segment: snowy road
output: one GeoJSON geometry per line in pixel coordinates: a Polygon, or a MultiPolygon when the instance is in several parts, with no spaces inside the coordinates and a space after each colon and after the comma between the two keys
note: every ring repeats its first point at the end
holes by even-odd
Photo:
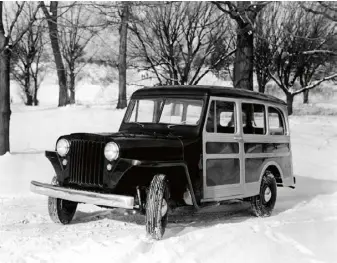
{"type": "MultiPolygon", "coordinates": [[[[229,207],[230,213],[176,217],[172,217],[163,240],[158,242],[147,239],[144,229],[144,218],[139,215],[124,215],[123,211],[102,209],[89,205],[80,205],[72,225],[63,226],[52,223],[48,217],[46,198],[29,192],[29,183],[31,179],[49,182],[52,176],[52,168],[39,149],[50,148],[51,140],[55,141],[57,122],[55,122],[56,115],[66,123],[72,123],[72,131],[91,131],[95,124],[85,124],[81,116],[87,118],[89,113],[99,117],[97,122],[110,118],[113,113],[105,109],[85,109],[70,108],[61,110],[31,111],[26,113],[14,112],[12,145],[16,153],[0,157],[0,262],[163,262],[324,262],[337,262],[337,117],[292,117],[291,123],[294,170],[297,180],[296,190],[278,188],[278,198],[275,210],[270,218],[255,218],[245,209],[245,204],[236,204],[234,208],[229,207]],[[46,136],[37,136],[31,125],[25,134],[27,140],[21,139],[18,122],[35,120],[36,114],[41,118],[47,113],[51,123],[40,127],[39,133],[46,136]],[[24,154],[32,145],[38,145],[38,150],[24,154]],[[41,128],[46,126],[45,134],[41,128]]],[[[105,122],[104,131],[111,127],[111,122],[105,122]]],[[[114,115],[121,119],[122,112],[118,112],[114,115]]]]}

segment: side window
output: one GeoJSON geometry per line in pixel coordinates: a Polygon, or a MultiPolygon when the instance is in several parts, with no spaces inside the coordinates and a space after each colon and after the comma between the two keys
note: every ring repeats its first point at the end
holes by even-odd
{"type": "Polygon", "coordinates": [[[215,117],[215,101],[212,101],[210,106],[209,111],[208,117],[206,125],[206,131],[210,133],[214,133],[215,131],[215,124],[216,126],[215,117]]]}
{"type": "Polygon", "coordinates": [[[246,103],[242,103],[242,113],[243,133],[246,134],[259,134],[261,135],[266,134],[266,124],[265,109],[264,105],[258,104],[246,103]]]}
{"type": "Polygon", "coordinates": [[[217,127],[217,133],[227,133],[232,134],[236,132],[235,117],[235,102],[217,101],[216,104],[217,127]]]}
{"type": "Polygon", "coordinates": [[[210,110],[206,126],[206,130],[207,132],[216,133],[223,133],[232,134],[236,132],[235,111],[235,103],[233,102],[221,101],[212,101],[210,108],[210,110]]]}
{"type": "Polygon", "coordinates": [[[277,109],[269,106],[268,111],[269,130],[269,131],[271,135],[284,135],[285,133],[285,127],[281,111],[280,111],[277,109]]]}

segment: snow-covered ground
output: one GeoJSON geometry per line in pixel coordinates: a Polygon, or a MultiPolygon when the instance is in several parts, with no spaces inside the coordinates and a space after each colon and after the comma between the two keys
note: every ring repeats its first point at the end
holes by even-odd
{"type": "Polygon", "coordinates": [[[42,152],[46,149],[53,149],[55,141],[59,135],[78,131],[95,132],[116,131],[125,111],[118,111],[110,106],[80,106],[59,108],[47,106],[32,108],[21,106],[13,106],[11,121],[11,154],[0,157],[0,262],[158,262],[288,262],[336,262],[337,256],[337,116],[290,117],[291,126],[294,170],[297,180],[296,190],[278,188],[278,199],[273,215],[268,218],[253,218],[245,205],[240,203],[223,208],[224,212],[217,215],[172,216],[163,240],[155,242],[147,238],[145,234],[144,218],[138,214],[125,216],[123,210],[108,210],[89,205],[80,205],[72,224],[65,226],[55,224],[50,221],[47,211],[47,198],[29,192],[29,184],[31,180],[50,182],[54,171],[42,152]]]}
{"type": "MultiPolygon", "coordinates": [[[[41,107],[23,107],[19,87],[12,82],[11,91],[12,109],[10,138],[11,154],[0,157],[0,263],[15,262],[154,262],[283,262],[337,262],[337,116],[293,116],[290,120],[291,127],[294,170],[297,180],[296,190],[278,188],[278,199],[273,215],[268,218],[256,218],[251,216],[246,204],[238,203],[221,207],[221,213],[172,216],[163,240],[155,242],[145,236],[144,216],[136,214],[125,215],[125,211],[104,209],[89,205],[79,205],[72,224],[65,226],[55,224],[50,221],[47,210],[47,198],[29,192],[29,185],[31,180],[50,182],[54,172],[49,162],[44,156],[44,150],[52,150],[59,135],[75,132],[110,132],[117,131],[125,110],[115,110],[117,94],[116,72],[104,66],[87,65],[79,77],[76,88],[76,99],[78,105],[61,108],[56,108],[58,91],[56,74],[49,69],[43,80],[38,95],[41,107]]],[[[128,72],[128,96],[142,85],[154,85],[154,79],[147,78],[147,74],[134,70],[128,72]]],[[[306,106],[316,113],[325,110],[331,110],[337,102],[333,96],[315,101],[316,96],[312,100],[316,107],[306,106]]],[[[230,85],[210,74],[199,84],[220,85],[230,85]]],[[[210,207],[210,212],[219,210],[219,207],[210,207]]]]}

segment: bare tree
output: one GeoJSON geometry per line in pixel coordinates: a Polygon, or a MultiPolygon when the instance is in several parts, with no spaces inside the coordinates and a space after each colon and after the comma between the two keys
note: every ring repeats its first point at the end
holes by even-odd
{"type": "Polygon", "coordinates": [[[231,25],[227,22],[225,17],[220,17],[215,6],[206,2],[169,2],[169,4],[147,7],[139,12],[138,20],[133,20],[132,25],[130,27],[132,34],[130,41],[130,54],[136,61],[140,65],[139,68],[152,71],[157,78],[160,85],[167,84],[183,84],[195,85],[209,72],[217,69],[225,64],[230,56],[235,52],[233,47],[234,43],[228,33],[231,25]]]}
{"type": "Polygon", "coordinates": [[[263,9],[267,2],[261,2],[253,3],[250,1],[239,1],[235,3],[230,1],[220,1],[216,2],[211,2],[214,4],[224,13],[229,15],[232,19],[236,21],[237,25],[237,38],[235,58],[234,65],[234,87],[244,89],[253,90],[253,78],[254,34],[255,20],[258,13],[263,9]]]}
{"type": "Polygon", "coordinates": [[[59,84],[59,101],[58,106],[63,106],[67,105],[68,101],[67,85],[67,81],[65,68],[63,62],[59,44],[58,25],[58,1],[51,1],[49,6],[50,10],[49,12],[43,0],[40,4],[43,11],[47,20],[49,29],[49,34],[54,57],[54,61],[56,66],[58,76],[59,84]]]}
{"type": "Polygon", "coordinates": [[[308,13],[293,4],[284,4],[283,14],[281,26],[282,34],[278,46],[278,51],[274,58],[275,75],[270,72],[270,76],[283,91],[286,95],[289,115],[293,113],[293,102],[294,96],[307,91],[316,87],[321,83],[335,78],[337,74],[331,74],[313,82],[313,78],[318,68],[324,66],[329,60],[333,51],[327,50],[327,45],[334,35],[334,28],[326,20],[323,16],[308,13]],[[300,84],[300,88],[296,90],[295,85],[296,83],[300,84]]]}
{"type": "Polygon", "coordinates": [[[59,34],[59,37],[62,55],[66,63],[66,65],[68,80],[67,82],[70,93],[69,103],[74,105],[75,101],[75,81],[77,74],[82,70],[83,66],[79,66],[79,60],[83,57],[85,53],[85,49],[95,35],[97,30],[94,26],[90,26],[91,22],[92,22],[90,18],[91,14],[84,8],[84,5],[80,4],[74,5],[65,13],[63,15],[59,20],[59,23],[62,28],[59,34]]]}
{"type": "MultiPolygon", "coordinates": [[[[306,11],[316,15],[319,15],[331,21],[336,22],[337,22],[337,3],[335,2],[322,1],[318,1],[316,2],[306,2],[300,3],[300,6],[306,11]]],[[[309,103],[309,90],[305,90],[303,94],[303,103],[309,103]]],[[[336,56],[337,54],[336,52],[334,52],[329,54],[336,56]]],[[[333,43],[332,48],[336,45],[334,44],[333,43]]],[[[304,82],[306,79],[308,78],[304,78],[304,82]]],[[[309,74],[310,76],[310,72],[308,72],[309,74]]]]}
{"type": "Polygon", "coordinates": [[[126,107],[127,106],[126,89],[126,85],[127,55],[127,42],[128,24],[130,13],[130,7],[128,2],[123,2],[121,9],[119,13],[120,19],[121,20],[119,30],[120,41],[119,44],[119,60],[118,64],[119,78],[119,93],[118,100],[117,109],[122,109],[126,107]]]}
{"type": "MultiPolygon", "coordinates": [[[[42,22],[37,23],[39,24],[34,23],[30,25],[26,33],[13,49],[13,57],[11,65],[11,71],[12,75],[22,88],[25,95],[25,104],[30,106],[33,105],[38,105],[37,94],[39,83],[40,59],[44,49],[44,45],[42,40],[43,28],[42,22]]],[[[26,5],[26,12],[23,14],[14,28],[14,30],[20,32],[26,25],[28,23],[33,11],[35,4],[31,3],[26,5]]]]}
{"type": "Polygon", "coordinates": [[[278,2],[268,4],[257,16],[256,21],[254,43],[254,64],[256,76],[257,77],[258,89],[259,92],[264,93],[266,85],[270,81],[270,76],[269,71],[274,72],[273,59],[279,47],[278,42],[279,44],[282,31],[279,25],[279,14],[278,10],[280,3],[278,2]]]}
{"type": "Polygon", "coordinates": [[[105,18],[105,22],[101,24],[102,29],[107,27],[111,30],[118,26],[119,36],[119,46],[118,59],[115,58],[116,55],[109,54],[103,59],[107,64],[113,67],[117,67],[119,74],[119,94],[118,99],[117,108],[123,109],[127,106],[126,89],[126,74],[128,65],[127,46],[128,26],[131,14],[131,6],[139,6],[148,5],[138,2],[128,2],[124,1],[122,2],[107,2],[99,3],[95,2],[92,4],[96,10],[98,14],[105,18]],[[114,57],[108,57],[112,55],[114,57]]]}
{"type": "Polygon", "coordinates": [[[21,14],[25,4],[25,2],[12,4],[14,7],[14,17],[10,21],[7,32],[5,31],[5,27],[3,21],[3,6],[3,2],[0,2],[0,155],[4,154],[10,150],[9,138],[10,118],[11,113],[10,106],[10,61],[12,53],[11,52],[13,47],[15,47],[27,31],[30,26],[36,19],[36,15],[38,11],[40,6],[38,4],[35,9],[32,13],[31,17],[25,28],[13,35],[13,29],[18,20],[18,19],[21,14]]]}

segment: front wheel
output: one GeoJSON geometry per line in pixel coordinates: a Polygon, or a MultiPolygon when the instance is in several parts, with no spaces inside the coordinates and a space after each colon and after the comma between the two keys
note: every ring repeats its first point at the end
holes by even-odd
{"type": "MultiPolygon", "coordinates": [[[[77,207],[77,203],[75,202],[53,197],[48,197],[48,209],[49,215],[52,221],[56,223],[67,224],[69,224],[72,220],[76,211],[77,207]]],[[[58,183],[56,177],[54,177],[52,181],[53,186],[54,185],[58,185],[58,183]]]]}
{"type": "Polygon", "coordinates": [[[168,204],[169,194],[168,185],[166,180],[166,176],[162,174],[157,174],[159,175],[155,175],[150,185],[150,188],[147,196],[146,209],[146,231],[153,239],[160,240],[164,234],[168,219],[168,204]]]}
{"type": "Polygon", "coordinates": [[[276,202],[277,192],[277,186],[275,178],[273,174],[269,171],[267,171],[263,176],[261,181],[260,192],[259,194],[251,198],[251,204],[252,210],[255,216],[260,217],[265,217],[270,216],[274,208],[276,202]]]}

